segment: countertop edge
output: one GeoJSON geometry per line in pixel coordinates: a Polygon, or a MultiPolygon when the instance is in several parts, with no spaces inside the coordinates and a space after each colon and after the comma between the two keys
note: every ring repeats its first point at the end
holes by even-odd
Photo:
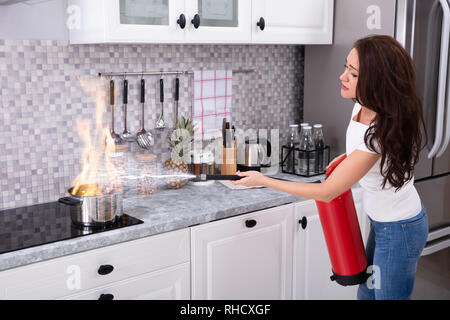
{"type": "Polygon", "coordinates": [[[19,267],[88,251],[139,239],[159,234],[173,231],[232,217],[251,213],[257,211],[301,201],[307,201],[308,199],[287,194],[277,198],[252,204],[250,209],[248,205],[238,207],[234,207],[227,210],[220,210],[214,213],[208,213],[194,218],[196,219],[174,219],[170,225],[163,223],[160,225],[150,225],[144,221],[145,223],[128,227],[71,239],[63,240],[51,243],[28,248],[0,254],[0,272],[19,267]]]}

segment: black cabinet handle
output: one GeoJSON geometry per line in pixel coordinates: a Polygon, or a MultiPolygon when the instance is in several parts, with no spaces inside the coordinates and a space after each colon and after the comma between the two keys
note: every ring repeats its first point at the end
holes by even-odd
{"type": "Polygon", "coordinates": [[[101,294],[99,298],[97,299],[100,300],[112,300],[114,299],[114,295],[112,294],[101,294]]]}
{"type": "Polygon", "coordinates": [[[305,217],[301,217],[303,218],[298,221],[302,228],[302,229],[306,229],[307,225],[307,218],[305,217]]]}
{"type": "Polygon", "coordinates": [[[106,275],[110,273],[114,270],[114,267],[111,265],[101,265],[98,270],[98,274],[102,275],[106,275]]]}
{"type": "Polygon", "coordinates": [[[253,219],[249,219],[251,220],[246,220],[245,223],[246,227],[251,228],[253,228],[257,223],[257,221],[253,219]]]}
{"type": "Polygon", "coordinates": [[[265,27],[265,21],[263,17],[261,17],[257,23],[257,26],[259,26],[260,30],[263,31],[265,27]]]}
{"type": "Polygon", "coordinates": [[[199,14],[195,14],[192,20],[191,19],[191,23],[195,26],[194,27],[196,30],[200,25],[200,18],[199,14]]]}
{"type": "Polygon", "coordinates": [[[180,28],[183,29],[185,28],[186,24],[186,19],[184,14],[180,14],[178,21],[177,19],[177,24],[179,24],[180,28]]]}

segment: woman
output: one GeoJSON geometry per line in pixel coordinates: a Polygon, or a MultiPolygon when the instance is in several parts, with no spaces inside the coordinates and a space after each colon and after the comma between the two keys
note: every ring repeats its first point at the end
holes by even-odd
{"type": "Polygon", "coordinates": [[[422,142],[421,129],[424,125],[421,102],[416,91],[414,67],[411,58],[405,49],[394,39],[388,36],[370,36],[357,41],[347,57],[344,72],[340,77],[342,83],[341,96],[355,101],[346,136],[346,158],[323,183],[318,184],[282,181],[267,177],[256,171],[236,172],[244,178],[232,183],[247,186],[262,185],[303,197],[328,202],[344,192],[358,182],[363,189],[363,208],[372,223],[366,249],[368,263],[377,267],[379,274],[368,279],[378,279],[377,283],[363,284],[358,287],[358,299],[409,299],[413,288],[418,259],[426,242],[428,231],[428,223],[426,211],[414,186],[414,167],[418,160],[422,142]]]}

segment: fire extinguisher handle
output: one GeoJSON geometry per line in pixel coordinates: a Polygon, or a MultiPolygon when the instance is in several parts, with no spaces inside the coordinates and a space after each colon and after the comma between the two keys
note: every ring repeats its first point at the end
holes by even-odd
{"type": "Polygon", "coordinates": [[[346,154],[345,154],[338,159],[332,164],[330,166],[327,170],[325,174],[327,177],[330,176],[333,171],[342,161],[346,159],[346,154]]]}

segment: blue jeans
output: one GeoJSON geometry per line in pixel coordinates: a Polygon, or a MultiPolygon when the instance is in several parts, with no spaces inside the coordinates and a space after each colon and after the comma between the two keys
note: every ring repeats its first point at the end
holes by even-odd
{"type": "Polygon", "coordinates": [[[357,296],[358,300],[387,300],[410,299],[414,284],[418,261],[421,253],[425,245],[428,234],[428,219],[426,211],[422,203],[422,209],[419,214],[409,219],[392,222],[377,222],[369,218],[371,222],[371,227],[366,247],[366,255],[369,267],[367,271],[372,273],[366,283],[359,285],[357,296]]]}

